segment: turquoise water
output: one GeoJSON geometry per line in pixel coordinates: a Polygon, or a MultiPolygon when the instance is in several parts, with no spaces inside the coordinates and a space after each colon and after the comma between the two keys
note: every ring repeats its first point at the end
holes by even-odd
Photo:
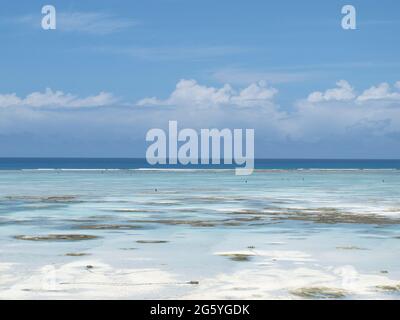
{"type": "Polygon", "coordinates": [[[257,170],[252,176],[238,177],[230,170],[4,170],[0,172],[0,298],[133,298],[137,299],[160,298],[260,298],[285,299],[338,297],[346,299],[375,299],[398,298],[400,289],[400,170],[257,170]],[[94,236],[94,239],[70,239],[71,235],[94,236]],[[65,239],[48,237],[67,234],[65,239]],[[314,288],[310,297],[309,288],[314,288]]]}

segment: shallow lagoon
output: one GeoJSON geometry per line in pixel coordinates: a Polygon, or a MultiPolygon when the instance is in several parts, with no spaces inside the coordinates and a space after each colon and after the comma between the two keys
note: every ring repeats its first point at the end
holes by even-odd
{"type": "Polygon", "coordinates": [[[140,299],[199,298],[306,299],[311,298],[372,299],[399,298],[400,292],[400,170],[257,170],[252,176],[239,177],[231,170],[28,170],[9,171],[0,171],[0,298],[131,298],[140,299]]]}

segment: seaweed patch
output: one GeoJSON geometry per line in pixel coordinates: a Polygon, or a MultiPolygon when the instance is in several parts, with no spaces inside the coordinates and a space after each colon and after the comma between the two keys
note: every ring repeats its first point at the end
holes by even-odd
{"type": "Polygon", "coordinates": [[[135,242],[143,244],[156,244],[167,243],[170,241],[160,240],[138,240],[135,242]]]}
{"type": "Polygon", "coordinates": [[[73,241],[90,240],[99,238],[100,237],[91,235],[73,234],[51,234],[49,235],[36,236],[20,235],[14,236],[14,238],[18,240],[35,241],[73,241]]]}
{"type": "Polygon", "coordinates": [[[306,288],[301,288],[290,291],[291,294],[302,298],[315,299],[340,299],[344,298],[347,294],[345,290],[335,288],[323,287],[304,287],[306,288]]]}

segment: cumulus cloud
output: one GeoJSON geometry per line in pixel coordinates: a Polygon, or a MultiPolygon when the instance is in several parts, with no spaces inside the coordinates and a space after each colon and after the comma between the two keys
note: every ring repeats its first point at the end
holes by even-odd
{"type": "MultiPolygon", "coordinates": [[[[357,98],[358,101],[379,100],[400,100],[400,92],[393,92],[389,84],[387,83],[382,83],[377,86],[373,86],[370,88],[366,90],[359,96],[357,98]]],[[[396,89],[400,89],[400,82],[396,82],[394,86],[396,89]]]]}
{"type": "Polygon", "coordinates": [[[307,100],[310,102],[315,102],[330,101],[334,100],[339,101],[351,100],[354,99],[355,95],[354,90],[348,82],[344,80],[341,80],[336,83],[337,87],[332,89],[329,89],[324,92],[317,91],[312,93],[309,95],[307,100]]]}
{"type": "Polygon", "coordinates": [[[164,100],[157,97],[142,99],[133,107],[89,109],[85,108],[112,104],[115,99],[111,94],[103,93],[87,97],[82,97],[48,89],[43,92],[35,92],[24,97],[13,94],[0,94],[0,141],[2,145],[0,155],[73,156],[144,156],[146,145],[143,137],[150,128],[167,128],[169,120],[178,120],[180,128],[253,128],[256,132],[257,157],[389,157],[396,158],[400,156],[400,100],[387,99],[388,94],[398,93],[396,85],[383,91],[373,99],[360,99],[369,89],[381,87],[377,84],[358,94],[347,81],[340,82],[336,88],[322,91],[323,99],[308,99],[306,95],[292,105],[281,106],[274,100],[277,90],[268,86],[264,83],[254,83],[244,88],[238,89],[228,84],[216,87],[203,85],[194,80],[181,80],[164,100]],[[352,92],[351,99],[344,92],[352,92]]]}
{"type": "Polygon", "coordinates": [[[260,81],[238,91],[234,90],[231,85],[226,84],[220,88],[210,87],[198,84],[196,80],[188,80],[182,79],[177,84],[175,89],[167,99],[163,100],[155,97],[149,98],[145,98],[137,102],[138,106],[164,105],[185,106],[201,106],[205,107],[214,106],[229,105],[242,107],[261,106],[265,104],[270,104],[272,100],[277,93],[277,89],[268,86],[264,81],[260,81]]]}
{"type": "Polygon", "coordinates": [[[19,107],[21,106],[38,108],[43,107],[72,107],[76,108],[91,107],[97,107],[110,105],[116,102],[117,100],[111,93],[101,92],[99,94],[82,98],[71,94],[60,91],[54,91],[48,87],[44,92],[34,92],[29,94],[25,97],[18,97],[15,93],[9,94],[0,94],[0,107],[19,107]]]}
{"type": "Polygon", "coordinates": [[[219,115],[219,123],[224,126],[235,125],[245,125],[255,129],[271,141],[284,141],[316,144],[325,141],[334,141],[339,144],[350,141],[354,144],[373,138],[390,139],[400,134],[400,108],[396,107],[394,98],[396,93],[388,89],[379,95],[375,94],[376,99],[366,98],[367,94],[371,95],[371,88],[358,95],[348,81],[343,80],[337,81],[337,87],[320,92],[312,92],[307,98],[296,101],[293,106],[280,107],[274,100],[278,90],[267,86],[264,82],[254,83],[240,90],[235,90],[229,83],[217,88],[200,85],[194,80],[181,80],[168,98],[164,100],[155,97],[142,99],[136,105],[143,106],[183,106],[185,111],[176,111],[175,116],[179,113],[184,114],[185,121],[190,118],[194,121],[206,123],[219,115]],[[228,116],[225,109],[217,106],[231,106],[228,116]],[[195,106],[204,106],[206,111],[196,110],[195,106]],[[250,106],[254,108],[242,108],[250,106]]]}
{"type": "Polygon", "coordinates": [[[384,82],[378,85],[372,86],[364,91],[359,95],[356,94],[353,87],[345,80],[341,80],[336,83],[338,87],[329,89],[324,92],[317,91],[313,92],[308,96],[307,101],[313,103],[325,102],[334,101],[352,101],[354,100],[360,103],[369,101],[390,100],[400,100],[400,80],[393,85],[393,89],[388,83],[384,82]]]}
{"type": "Polygon", "coordinates": [[[390,136],[394,137],[400,134],[400,94],[393,91],[389,84],[384,83],[368,88],[359,95],[356,94],[354,90],[347,81],[343,80],[337,83],[338,87],[333,89],[329,89],[324,92],[314,92],[309,95],[307,99],[301,100],[296,103],[294,111],[290,114],[290,118],[285,124],[285,128],[287,135],[294,139],[304,139],[310,141],[338,138],[343,142],[347,139],[357,139],[364,142],[368,138],[390,136]]]}

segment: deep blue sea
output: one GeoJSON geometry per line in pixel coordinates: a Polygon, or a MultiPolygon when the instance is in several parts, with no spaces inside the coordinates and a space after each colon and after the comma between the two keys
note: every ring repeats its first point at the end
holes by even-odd
{"type": "MultiPolygon", "coordinates": [[[[152,166],[147,163],[146,159],[136,158],[0,158],[0,170],[40,169],[128,169],[151,168],[197,168],[201,169],[214,168],[231,168],[235,165],[191,165],[185,166],[179,165],[152,166]]],[[[255,159],[255,169],[285,169],[289,170],[302,169],[400,169],[400,160],[373,160],[345,159],[255,159]]]]}

